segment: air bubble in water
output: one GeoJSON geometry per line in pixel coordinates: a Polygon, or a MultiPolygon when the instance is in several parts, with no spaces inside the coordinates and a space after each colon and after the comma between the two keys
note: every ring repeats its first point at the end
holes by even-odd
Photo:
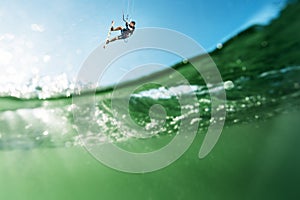
{"type": "Polygon", "coordinates": [[[226,90],[230,90],[230,89],[234,88],[234,85],[232,81],[227,81],[225,82],[224,83],[224,87],[226,90]]]}
{"type": "Polygon", "coordinates": [[[49,133],[47,130],[42,133],[44,136],[47,136],[49,133]]]}

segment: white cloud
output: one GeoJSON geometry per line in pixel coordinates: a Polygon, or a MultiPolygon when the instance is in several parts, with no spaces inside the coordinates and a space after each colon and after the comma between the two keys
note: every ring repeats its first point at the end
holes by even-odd
{"type": "Polygon", "coordinates": [[[5,40],[9,41],[14,39],[16,37],[14,35],[9,33],[4,33],[6,34],[0,35],[0,41],[5,40]]]}
{"type": "Polygon", "coordinates": [[[0,65],[8,65],[11,61],[13,57],[13,56],[10,52],[0,49],[0,65]]]}
{"type": "Polygon", "coordinates": [[[16,85],[24,83],[27,80],[32,76],[31,70],[33,67],[37,67],[41,68],[44,67],[40,65],[39,56],[34,50],[33,47],[31,50],[31,41],[27,38],[23,36],[15,36],[11,34],[4,34],[0,36],[1,40],[0,41],[0,68],[6,69],[0,74],[0,88],[8,84],[16,85]]]}
{"type": "Polygon", "coordinates": [[[51,56],[49,55],[44,55],[43,57],[43,61],[46,63],[50,61],[51,60],[51,56]]]}
{"type": "Polygon", "coordinates": [[[15,74],[16,73],[16,69],[12,68],[7,68],[6,71],[8,74],[15,74]]]}
{"type": "Polygon", "coordinates": [[[36,24],[31,24],[31,27],[32,31],[39,32],[44,32],[45,30],[45,29],[42,25],[36,24]]]}

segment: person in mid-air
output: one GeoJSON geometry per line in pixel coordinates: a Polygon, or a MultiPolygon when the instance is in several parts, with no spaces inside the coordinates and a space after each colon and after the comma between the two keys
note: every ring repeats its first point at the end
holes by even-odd
{"type": "Polygon", "coordinates": [[[136,25],[135,21],[132,21],[128,23],[128,22],[124,20],[124,16],[123,19],[126,23],[125,24],[125,28],[121,26],[114,28],[115,27],[111,27],[111,31],[121,31],[121,35],[118,36],[113,38],[110,41],[109,38],[106,42],[106,44],[107,44],[114,41],[128,38],[129,37],[132,35],[135,29],[135,23],[136,25]]]}

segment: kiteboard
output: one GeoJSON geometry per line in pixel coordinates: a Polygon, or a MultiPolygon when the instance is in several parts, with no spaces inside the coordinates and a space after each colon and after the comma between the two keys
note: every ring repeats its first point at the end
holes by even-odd
{"type": "Polygon", "coordinates": [[[105,39],[105,43],[103,47],[103,48],[107,48],[105,47],[107,46],[109,42],[108,43],[111,33],[111,29],[114,25],[114,21],[112,21],[111,26],[110,25],[109,29],[106,40],[105,39]]]}

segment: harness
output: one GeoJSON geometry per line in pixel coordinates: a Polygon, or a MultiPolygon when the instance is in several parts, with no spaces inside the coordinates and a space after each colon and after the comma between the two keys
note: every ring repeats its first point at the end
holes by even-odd
{"type": "Polygon", "coordinates": [[[124,13],[123,15],[123,20],[125,23],[125,29],[124,27],[121,31],[122,36],[126,38],[127,38],[132,35],[134,30],[135,30],[135,27],[130,26],[130,25],[126,19],[124,17],[124,13]]]}

